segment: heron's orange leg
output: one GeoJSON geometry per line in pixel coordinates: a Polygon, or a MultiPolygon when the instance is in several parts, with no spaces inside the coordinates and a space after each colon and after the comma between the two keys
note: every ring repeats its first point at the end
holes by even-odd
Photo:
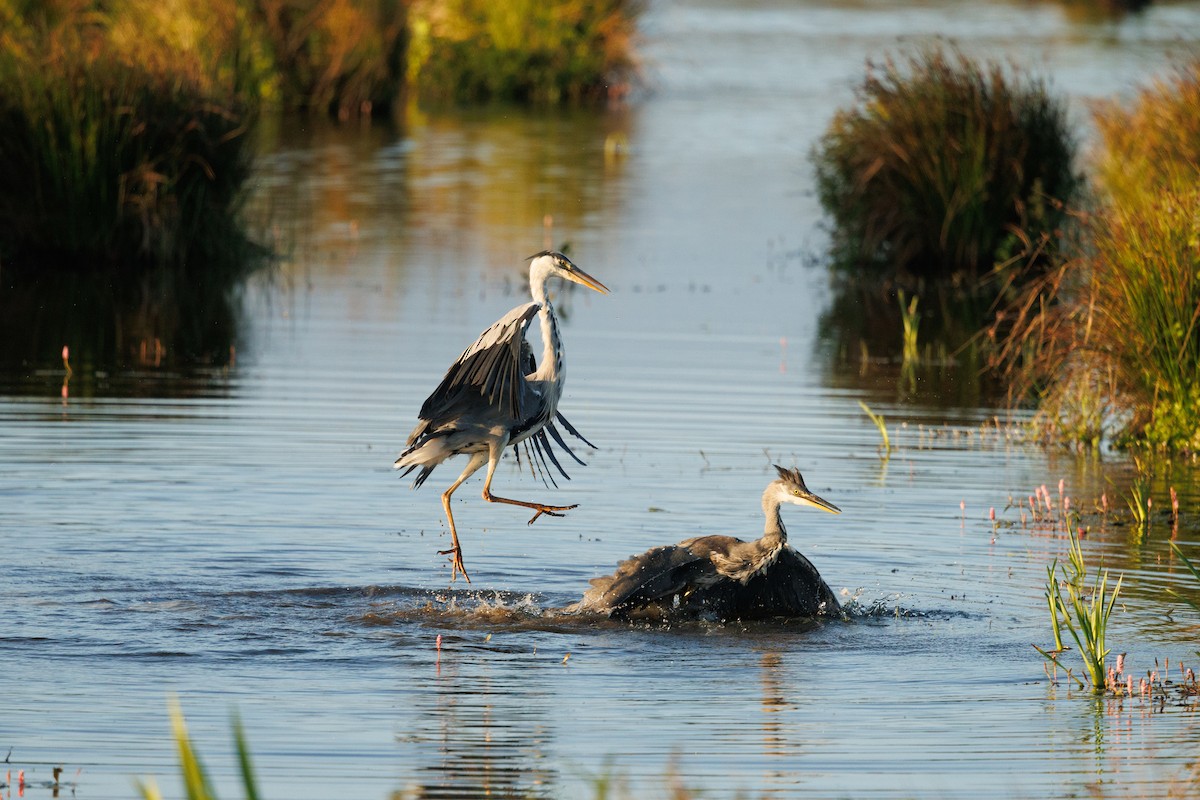
{"type": "MultiPolygon", "coordinates": [[[[496,502],[514,505],[532,509],[536,511],[527,524],[531,525],[543,514],[560,517],[564,516],[563,512],[576,508],[577,504],[562,506],[549,505],[535,502],[524,501],[501,497],[491,493],[490,486],[496,466],[499,460],[499,454],[489,458],[488,469],[482,492],[483,499],[488,502],[496,502]]],[[[503,453],[503,447],[499,452],[503,453]]]]}
{"type": "Polygon", "coordinates": [[[452,540],[451,549],[438,551],[441,555],[451,555],[450,559],[452,570],[451,582],[453,583],[460,571],[469,585],[471,580],[465,568],[462,558],[462,554],[451,509],[450,502],[453,492],[483,464],[484,458],[483,454],[475,454],[471,459],[460,476],[441,496],[443,506],[450,529],[452,540]]]}

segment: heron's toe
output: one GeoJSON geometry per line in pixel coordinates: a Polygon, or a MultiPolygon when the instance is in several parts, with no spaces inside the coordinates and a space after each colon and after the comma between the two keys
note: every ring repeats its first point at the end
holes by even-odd
{"type": "Polygon", "coordinates": [[[463,562],[461,552],[461,548],[455,547],[447,550],[439,551],[439,554],[445,555],[449,555],[452,570],[451,583],[455,581],[460,572],[469,585],[471,580],[463,562]]]}

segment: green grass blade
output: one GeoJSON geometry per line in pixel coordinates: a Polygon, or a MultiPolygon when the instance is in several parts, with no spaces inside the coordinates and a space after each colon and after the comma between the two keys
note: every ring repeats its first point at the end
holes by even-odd
{"type": "Polygon", "coordinates": [[[248,746],[240,719],[235,715],[233,726],[235,741],[246,800],[258,800],[259,796],[248,746]]]}
{"type": "Polygon", "coordinates": [[[891,453],[892,448],[885,420],[882,416],[874,413],[863,401],[859,400],[859,405],[869,418],[876,426],[880,433],[882,440],[882,444],[881,448],[882,454],[885,458],[891,453]]]}
{"type": "Polygon", "coordinates": [[[184,786],[188,800],[217,800],[202,764],[191,743],[183,714],[177,699],[172,698],[170,702],[170,717],[180,759],[180,767],[184,781],[184,786]]]}

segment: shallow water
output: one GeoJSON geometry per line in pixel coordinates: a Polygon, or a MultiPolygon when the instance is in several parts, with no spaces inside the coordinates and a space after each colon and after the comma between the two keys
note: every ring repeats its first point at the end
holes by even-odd
{"type": "MultiPolygon", "coordinates": [[[[617,779],[633,797],[667,796],[673,781],[722,797],[1159,796],[1194,792],[1198,721],[1190,702],[1096,701],[1048,681],[1032,643],[1051,644],[1043,594],[1046,564],[1066,551],[1061,529],[1026,522],[1015,507],[1043,483],[1088,510],[1105,494],[1118,509],[1132,470],[1120,454],[1080,457],[1023,443],[999,408],[945,401],[945,387],[904,394],[885,367],[863,377],[831,360],[817,324],[831,297],[824,271],[809,265],[822,240],[806,153],[836,108],[848,101],[864,60],[914,36],[953,34],[969,52],[1009,55],[1043,69],[1081,115],[1086,99],[1128,90],[1162,68],[1179,32],[1200,21],[1200,5],[1168,5],[1120,23],[1064,20],[1057,5],[885,4],[726,6],[694,2],[653,7],[644,27],[653,94],[632,108],[600,115],[503,112],[409,118],[403,132],[320,128],[280,133],[263,160],[256,205],[270,209],[294,254],[278,273],[247,286],[233,364],[217,369],[115,371],[78,365],[63,397],[57,343],[42,362],[0,374],[0,536],[6,559],[0,751],[35,784],[59,764],[78,797],[133,797],[132,779],[156,774],[167,796],[180,796],[165,701],[176,694],[223,797],[239,797],[229,726],[234,710],[243,720],[266,797],[594,797],[598,777],[617,779]],[[562,410],[598,448],[555,490],[505,463],[495,487],[513,496],[579,504],[568,516],[526,526],[524,512],[480,501],[478,477],[459,492],[455,511],[474,584],[449,587],[438,493],[455,472],[444,466],[416,493],[390,469],[423,399],[449,363],[478,332],[522,298],[522,259],[549,240],[614,289],[608,297],[577,291],[561,297],[569,374],[562,410]],[[813,489],[844,509],[838,517],[787,508],[788,531],[850,608],[846,621],[648,627],[569,617],[555,612],[626,555],[703,532],[756,536],[771,463],[800,466],[813,489]],[[883,462],[859,398],[886,415],[898,452],[883,462]]],[[[1160,509],[1175,486],[1185,513],[1176,530],[1160,515],[1144,543],[1115,514],[1090,516],[1085,554],[1126,577],[1109,642],[1139,676],[1159,661],[1194,660],[1200,617],[1166,591],[1200,594],[1167,545],[1171,536],[1195,552],[1200,505],[1194,467],[1176,463],[1151,484],[1160,509]]]]}

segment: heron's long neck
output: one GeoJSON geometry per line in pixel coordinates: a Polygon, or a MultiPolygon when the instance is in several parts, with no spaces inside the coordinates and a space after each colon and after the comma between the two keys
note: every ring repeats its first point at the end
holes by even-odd
{"type": "Polygon", "coordinates": [[[765,517],[764,542],[770,545],[779,546],[786,544],[787,536],[780,512],[781,503],[769,491],[763,495],[762,505],[765,517]]]}
{"type": "Polygon", "coordinates": [[[531,284],[531,291],[534,302],[540,304],[539,315],[543,345],[542,357],[535,375],[535,379],[556,381],[557,385],[561,386],[564,376],[564,369],[562,341],[558,328],[558,322],[552,304],[546,294],[545,280],[533,280],[531,284]]]}

